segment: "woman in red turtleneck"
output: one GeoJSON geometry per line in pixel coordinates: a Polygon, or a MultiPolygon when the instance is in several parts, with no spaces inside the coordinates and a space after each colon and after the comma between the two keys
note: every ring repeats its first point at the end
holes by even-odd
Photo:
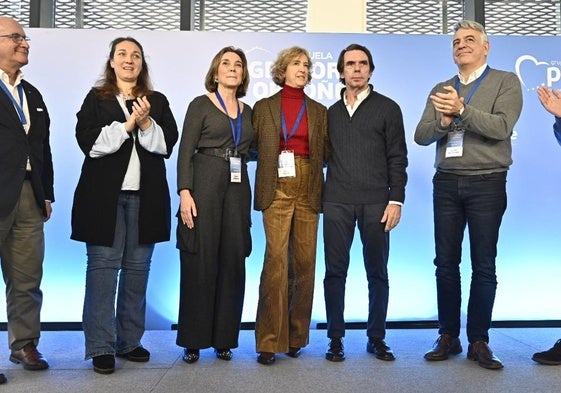
{"type": "Polygon", "coordinates": [[[274,364],[276,353],[284,353],[295,358],[299,356],[301,348],[308,344],[313,295],[318,221],[321,205],[321,194],[323,183],[323,165],[328,147],[327,128],[327,111],[325,107],[305,95],[304,88],[311,80],[311,61],[308,51],[299,47],[291,47],[280,52],[271,70],[273,81],[283,89],[270,97],[256,102],[253,113],[254,143],[258,151],[254,204],[255,209],[263,212],[263,220],[266,239],[266,249],[259,291],[259,300],[255,328],[258,362],[267,365],[274,364]]]}

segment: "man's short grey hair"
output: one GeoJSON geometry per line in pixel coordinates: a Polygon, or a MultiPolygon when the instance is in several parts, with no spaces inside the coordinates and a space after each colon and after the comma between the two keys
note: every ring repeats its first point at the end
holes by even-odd
{"type": "Polygon", "coordinates": [[[453,32],[455,33],[460,29],[471,29],[480,32],[483,42],[488,42],[488,37],[486,32],[484,26],[479,23],[475,21],[469,20],[462,20],[458,22],[453,26],[453,32]]]}

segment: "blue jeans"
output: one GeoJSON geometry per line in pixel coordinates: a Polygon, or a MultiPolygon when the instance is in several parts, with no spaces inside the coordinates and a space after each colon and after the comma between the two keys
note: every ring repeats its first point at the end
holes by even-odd
{"type": "Polygon", "coordinates": [[[115,237],[112,248],[87,243],[87,262],[86,285],[83,315],[83,327],[86,344],[85,359],[106,354],[123,354],[131,351],[138,347],[145,328],[146,292],[151,259],[155,244],[138,244],[138,216],[140,199],[138,195],[133,193],[120,192],[117,210],[115,237]],[[115,296],[117,296],[117,309],[115,313],[115,296]]]}
{"type": "Polygon", "coordinates": [[[460,324],[461,290],[460,267],[464,231],[467,223],[469,234],[472,272],[467,321],[467,335],[470,343],[480,340],[487,342],[495,296],[497,283],[495,262],[500,225],[507,205],[506,186],[506,172],[502,172],[484,175],[461,176],[448,173],[437,172],[433,179],[434,192],[433,193],[436,254],[435,260],[440,334],[447,333],[455,337],[459,336],[460,324]]]}

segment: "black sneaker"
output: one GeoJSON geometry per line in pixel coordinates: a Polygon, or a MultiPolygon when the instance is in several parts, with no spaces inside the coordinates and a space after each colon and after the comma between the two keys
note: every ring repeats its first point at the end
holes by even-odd
{"type": "Polygon", "coordinates": [[[103,355],[95,356],[94,355],[93,359],[93,364],[94,372],[101,374],[110,374],[114,372],[115,368],[115,356],[108,354],[103,355]]]}
{"type": "Polygon", "coordinates": [[[531,359],[541,364],[550,365],[561,365],[561,338],[554,345],[554,346],[547,351],[534,353],[531,359]]]}
{"type": "Polygon", "coordinates": [[[117,358],[118,357],[124,358],[130,361],[137,362],[148,362],[150,358],[150,352],[141,346],[140,346],[127,353],[121,354],[117,354],[117,358]]]}

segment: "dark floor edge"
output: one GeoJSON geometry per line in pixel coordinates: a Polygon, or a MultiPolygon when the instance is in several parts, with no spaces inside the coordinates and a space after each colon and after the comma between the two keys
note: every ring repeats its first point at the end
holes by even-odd
{"type": "MultiPolygon", "coordinates": [[[[492,328],[554,328],[561,327],[561,320],[509,320],[505,321],[492,321],[492,328]]],[[[438,328],[438,321],[434,320],[416,320],[412,321],[389,321],[385,324],[388,329],[434,329],[438,328]]],[[[41,331],[82,331],[82,322],[43,322],[41,325],[41,331]]],[[[346,329],[366,329],[366,322],[350,322],[345,324],[346,329]]],[[[243,322],[241,325],[241,330],[255,330],[255,322],[243,322]]],[[[323,321],[312,326],[313,329],[323,330],[327,329],[327,324],[323,321]]],[[[0,322],[0,331],[7,331],[7,322],[0,322]]],[[[177,324],[173,324],[169,327],[173,330],[177,330],[177,324]]]]}

